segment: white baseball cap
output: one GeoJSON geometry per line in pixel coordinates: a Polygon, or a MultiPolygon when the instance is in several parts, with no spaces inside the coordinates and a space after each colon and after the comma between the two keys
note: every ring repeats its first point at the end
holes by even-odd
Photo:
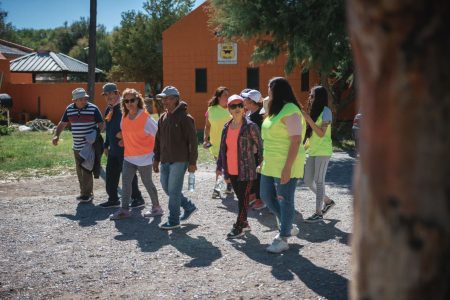
{"type": "Polygon", "coordinates": [[[242,97],[244,98],[248,98],[255,102],[256,103],[261,102],[261,97],[262,99],[261,93],[257,90],[250,90],[250,91],[242,93],[241,94],[242,97]]]}

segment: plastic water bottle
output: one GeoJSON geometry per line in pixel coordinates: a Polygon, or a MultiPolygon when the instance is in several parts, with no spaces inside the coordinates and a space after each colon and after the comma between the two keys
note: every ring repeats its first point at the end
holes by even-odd
{"type": "Polygon", "coordinates": [[[188,179],[188,189],[191,193],[192,192],[195,190],[195,173],[191,172],[189,172],[188,179]]]}
{"type": "Polygon", "coordinates": [[[225,190],[224,189],[224,180],[222,175],[220,175],[220,177],[219,175],[215,184],[214,190],[221,191],[225,190]]]}

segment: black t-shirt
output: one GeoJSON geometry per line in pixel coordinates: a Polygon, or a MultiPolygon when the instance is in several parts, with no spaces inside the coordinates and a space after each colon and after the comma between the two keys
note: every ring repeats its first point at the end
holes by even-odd
{"type": "Polygon", "coordinates": [[[260,113],[261,108],[260,108],[254,112],[253,113],[249,115],[249,119],[256,124],[259,128],[261,130],[262,123],[263,121],[263,117],[260,113]]]}

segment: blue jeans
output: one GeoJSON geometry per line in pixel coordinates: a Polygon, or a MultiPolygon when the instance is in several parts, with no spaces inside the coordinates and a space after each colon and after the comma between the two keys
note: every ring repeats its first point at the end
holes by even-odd
{"type": "Polygon", "coordinates": [[[160,170],[160,179],[162,187],[165,192],[169,197],[169,215],[168,220],[170,224],[174,225],[178,225],[180,222],[180,206],[185,210],[189,210],[194,209],[195,205],[183,195],[182,190],[183,186],[184,176],[188,166],[188,162],[177,162],[173,163],[161,163],[160,170]]]}
{"type": "Polygon", "coordinates": [[[261,198],[269,209],[275,214],[280,222],[280,237],[287,237],[291,236],[291,231],[295,216],[295,212],[294,197],[296,188],[297,178],[291,178],[289,182],[285,184],[280,184],[280,178],[261,175],[260,188],[260,192],[261,198]]]}

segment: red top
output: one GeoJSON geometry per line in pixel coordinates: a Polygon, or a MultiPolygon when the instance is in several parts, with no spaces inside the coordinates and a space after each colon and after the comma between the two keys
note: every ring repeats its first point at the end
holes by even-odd
{"type": "Polygon", "coordinates": [[[227,154],[227,160],[228,174],[233,175],[238,175],[238,138],[240,130],[240,128],[234,129],[233,130],[230,126],[228,129],[226,140],[227,150],[226,156],[227,154]]]}

